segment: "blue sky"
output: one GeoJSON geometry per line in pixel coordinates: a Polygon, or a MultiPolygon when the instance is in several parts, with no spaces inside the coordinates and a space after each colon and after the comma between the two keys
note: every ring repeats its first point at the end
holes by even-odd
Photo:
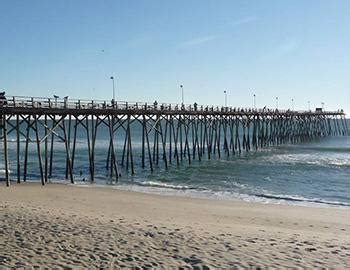
{"type": "Polygon", "coordinates": [[[178,0],[174,1],[158,0],[89,1],[85,0],[35,1],[0,0],[0,89],[5,89],[9,95],[51,96],[55,94],[77,98],[112,99],[112,83],[109,76],[116,76],[117,96],[118,100],[140,101],[181,102],[180,84],[184,85],[186,103],[213,104],[224,104],[224,89],[228,94],[228,104],[234,106],[253,106],[253,94],[257,95],[257,105],[274,107],[278,95],[280,107],[289,108],[293,97],[296,109],[307,109],[307,101],[311,101],[312,108],[324,102],[327,109],[343,108],[350,113],[350,34],[350,1],[297,1],[286,1],[178,0]]]}

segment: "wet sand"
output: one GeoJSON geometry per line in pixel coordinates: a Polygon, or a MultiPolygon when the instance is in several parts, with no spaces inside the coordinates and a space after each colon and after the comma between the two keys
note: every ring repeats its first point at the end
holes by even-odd
{"type": "Polygon", "coordinates": [[[95,268],[143,267],[150,268],[175,268],[179,267],[201,269],[216,268],[281,267],[313,267],[350,268],[350,209],[323,208],[280,205],[271,205],[220,200],[198,199],[185,197],[165,196],[94,187],[80,187],[52,184],[43,187],[39,184],[28,183],[14,184],[8,189],[1,182],[0,187],[0,267],[27,267],[44,266],[48,267],[95,268]]]}

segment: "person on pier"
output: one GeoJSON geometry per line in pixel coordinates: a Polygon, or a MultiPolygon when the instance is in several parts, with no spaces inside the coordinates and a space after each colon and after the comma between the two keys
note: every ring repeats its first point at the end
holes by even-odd
{"type": "Polygon", "coordinates": [[[0,92],[0,106],[7,105],[7,100],[5,96],[5,92],[0,92]]]}

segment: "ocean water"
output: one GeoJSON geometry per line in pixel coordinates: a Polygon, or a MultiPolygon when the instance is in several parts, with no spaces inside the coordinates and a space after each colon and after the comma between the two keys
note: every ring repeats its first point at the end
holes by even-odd
{"type": "MultiPolygon", "coordinates": [[[[92,185],[89,180],[89,168],[86,135],[82,129],[78,131],[76,154],[74,166],[76,185],[90,186],[101,185],[120,189],[174,195],[202,197],[218,199],[229,199],[269,203],[324,206],[329,207],[350,207],[350,136],[339,136],[322,138],[312,142],[272,147],[228,157],[223,154],[220,159],[215,156],[210,159],[194,160],[190,166],[185,158],[179,167],[174,161],[167,170],[161,160],[153,172],[141,168],[141,137],[140,130],[134,127],[133,133],[133,147],[135,167],[135,174],[131,175],[125,169],[120,167],[121,177],[117,183],[111,180],[105,168],[109,140],[107,130],[101,130],[97,137],[95,159],[96,180],[92,185]]],[[[63,142],[55,142],[52,182],[69,183],[65,178],[66,157],[63,142]]],[[[38,181],[39,177],[36,143],[29,143],[28,181],[38,181]]],[[[9,151],[11,178],[16,181],[16,139],[14,134],[9,136],[9,151]]],[[[117,153],[121,153],[124,140],[121,133],[116,137],[117,147],[117,153]]],[[[24,141],[21,140],[21,169],[23,174],[24,148],[24,141]]],[[[4,178],[3,156],[0,156],[0,178],[4,178]]]]}
{"type": "Polygon", "coordinates": [[[157,171],[151,174],[129,178],[125,186],[132,190],[138,190],[150,192],[154,191],[169,194],[173,193],[201,197],[209,197],[219,199],[241,199],[247,201],[251,201],[267,203],[350,207],[350,136],[336,137],[323,138],[317,141],[303,144],[280,146],[232,157],[196,162],[189,166],[184,166],[157,171]]]}

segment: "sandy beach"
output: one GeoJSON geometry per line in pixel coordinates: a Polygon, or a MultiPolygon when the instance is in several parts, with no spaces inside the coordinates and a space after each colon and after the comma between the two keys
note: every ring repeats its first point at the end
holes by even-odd
{"type": "Polygon", "coordinates": [[[267,267],[277,268],[292,267],[329,267],[341,269],[350,268],[350,209],[323,208],[280,205],[273,205],[172,196],[165,196],[94,187],[78,187],[66,185],[50,184],[43,187],[39,184],[30,183],[14,184],[8,189],[1,182],[0,191],[0,267],[30,267],[109,268],[137,267],[144,268],[193,268],[197,269],[267,267]]]}

